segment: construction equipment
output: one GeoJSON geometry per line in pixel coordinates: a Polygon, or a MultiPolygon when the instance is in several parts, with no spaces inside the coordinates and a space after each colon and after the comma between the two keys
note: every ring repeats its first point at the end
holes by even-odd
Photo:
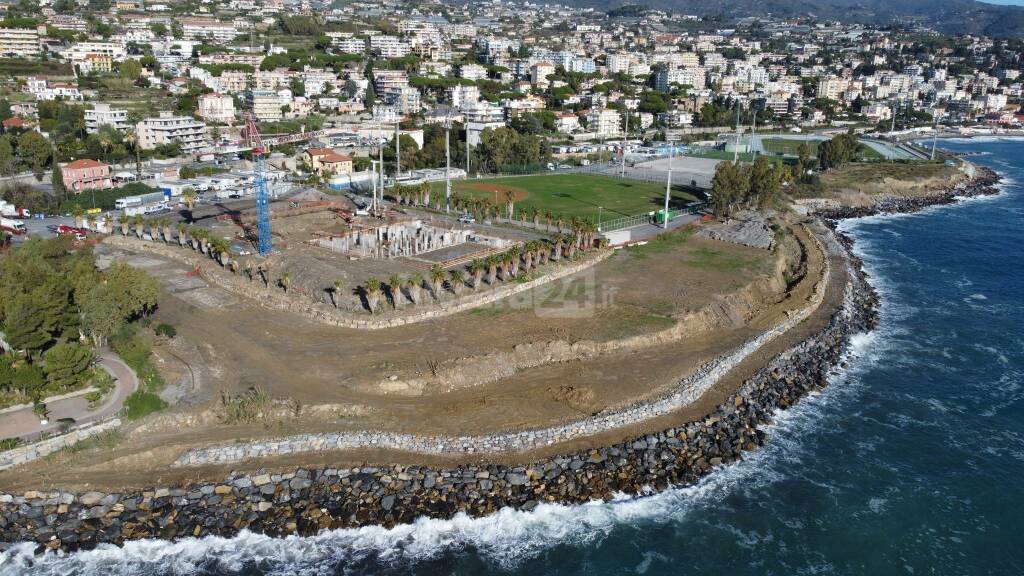
{"type": "Polygon", "coordinates": [[[268,256],[272,251],[272,246],[270,224],[269,196],[266,173],[266,157],[269,153],[269,147],[265,145],[257,127],[256,122],[251,113],[247,112],[244,114],[245,126],[245,138],[247,143],[252,149],[253,160],[255,164],[254,174],[257,220],[257,248],[260,256],[268,256]]]}

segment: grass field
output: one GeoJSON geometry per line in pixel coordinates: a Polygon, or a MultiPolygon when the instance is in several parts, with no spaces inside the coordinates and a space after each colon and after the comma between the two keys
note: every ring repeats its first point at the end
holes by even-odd
{"type": "MultiPolygon", "coordinates": [[[[530,210],[535,207],[543,213],[547,212],[567,218],[578,217],[595,221],[600,214],[604,220],[640,214],[663,208],[665,188],[663,183],[644,182],[590,174],[541,174],[529,176],[486,179],[453,182],[453,192],[471,197],[486,198],[504,207],[507,192],[513,192],[517,211],[521,209],[530,210]]],[[[699,198],[681,189],[673,189],[670,207],[678,208],[699,198]]],[[[444,192],[444,182],[433,183],[434,194],[444,192]]]]}

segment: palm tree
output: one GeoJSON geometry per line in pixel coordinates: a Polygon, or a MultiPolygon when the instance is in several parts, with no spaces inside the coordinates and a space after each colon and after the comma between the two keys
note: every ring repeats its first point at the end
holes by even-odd
{"type": "Polygon", "coordinates": [[[473,286],[474,290],[478,290],[481,286],[481,278],[486,267],[483,261],[476,259],[469,264],[469,270],[472,276],[473,286]]]}
{"type": "Polygon", "coordinates": [[[388,290],[392,303],[394,309],[398,309],[400,305],[400,301],[402,297],[401,288],[404,282],[400,274],[392,274],[388,280],[388,290]]]}
{"type": "Polygon", "coordinates": [[[121,213],[118,217],[118,221],[120,225],[122,235],[126,237],[129,231],[129,217],[125,214],[121,213]]]}
{"type": "Polygon", "coordinates": [[[507,250],[509,266],[507,269],[510,277],[516,277],[518,274],[520,263],[520,258],[522,254],[522,249],[517,245],[507,250]]]}
{"type": "Polygon", "coordinates": [[[72,213],[75,222],[75,226],[80,228],[83,227],[83,221],[85,213],[84,209],[81,206],[75,205],[72,211],[72,213]]]}
{"type": "Polygon", "coordinates": [[[104,215],[103,224],[104,229],[108,235],[113,233],[113,220],[109,213],[104,215]]]}
{"type": "Polygon", "coordinates": [[[188,227],[183,223],[179,222],[176,227],[177,229],[179,246],[184,246],[187,241],[187,236],[186,232],[188,227]]]}
{"type": "Polygon", "coordinates": [[[424,181],[419,184],[419,190],[422,200],[422,204],[425,206],[429,206],[430,202],[431,188],[430,184],[424,181]]]}
{"type": "Polygon", "coordinates": [[[424,280],[422,275],[418,273],[415,273],[407,278],[407,290],[411,300],[414,305],[419,304],[420,300],[420,295],[424,280]]]}
{"type": "Polygon", "coordinates": [[[457,268],[450,271],[449,276],[450,276],[449,283],[453,293],[457,296],[461,293],[462,288],[465,283],[465,274],[461,269],[457,268]]]}
{"type": "Polygon", "coordinates": [[[556,261],[561,260],[562,254],[563,242],[564,238],[562,234],[556,233],[551,240],[553,247],[552,259],[556,261]]]}
{"type": "Polygon", "coordinates": [[[579,239],[576,234],[572,234],[566,239],[567,251],[567,256],[569,259],[573,259],[575,255],[577,248],[579,244],[579,239]]]}
{"type": "Polygon", "coordinates": [[[366,298],[370,313],[373,314],[377,306],[381,292],[381,282],[372,276],[364,284],[363,289],[364,295],[366,298]]]}
{"type": "Polygon", "coordinates": [[[336,310],[338,307],[338,298],[343,284],[340,280],[336,280],[331,287],[328,288],[328,292],[330,296],[333,305],[336,310]]]}
{"type": "Polygon", "coordinates": [[[532,222],[535,228],[539,226],[540,211],[537,207],[532,207],[530,211],[532,222]]]}
{"type": "Polygon", "coordinates": [[[529,272],[533,265],[533,259],[535,248],[533,240],[526,242],[523,246],[523,255],[522,259],[523,263],[522,265],[525,272],[529,272]]]}
{"type": "Polygon", "coordinates": [[[254,266],[252,258],[246,260],[245,265],[245,271],[250,283],[254,280],[254,266]]]}
{"type": "Polygon", "coordinates": [[[88,224],[88,229],[92,230],[96,230],[96,226],[97,218],[94,214],[89,214],[86,219],[86,223],[88,224]]]}
{"type": "Polygon", "coordinates": [[[290,285],[290,275],[288,272],[284,272],[279,279],[279,282],[285,293],[287,293],[290,285]]]}
{"type": "Polygon", "coordinates": [[[552,212],[549,210],[545,211],[544,216],[546,223],[547,228],[550,229],[551,227],[554,216],[552,212]]]}
{"type": "Polygon", "coordinates": [[[162,230],[164,240],[165,244],[170,242],[172,234],[172,222],[168,219],[161,219],[160,222],[162,230]]]}
{"type": "Polygon", "coordinates": [[[512,220],[514,213],[514,195],[512,191],[508,190],[505,195],[506,203],[506,212],[508,220],[512,220]]]}
{"type": "Polygon", "coordinates": [[[487,280],[488,284],[493,286],[495,284],[497,275],[497,270],[500,263],[499,258],[493,254],[486,257],[484,261],[487,268],[487,280]]]}
{"type": "Polygon", "coordinates": [[[141,239],[143,234],[144,228],[143,229],[144,220],[141,216],[137,215],[132,218],[132,224],[135,233],[138,238],[141,239]]]}
{"type": "Polygon", "coordinates": [[[558,215],[556,222],[557,229],[559,233],[561,233],[565,224],[565,220],[563,215],[558,215]]]}
{"type": "Polygon", "coordinates": [[[189,222],[193,222],[193,216],[192,211],[197,199],[197,192],[191,187],[186,187],[182,194],[182,201],[185,202],[188,211],[187,215],[189,222]]]}
{"type": "Polygon", "coordinates": [[[444,269],[440,265],[436,264],[431,267],[430,276],[431,291],[437,301],[441,299],[441,289],[446,276],[444,269]]]}

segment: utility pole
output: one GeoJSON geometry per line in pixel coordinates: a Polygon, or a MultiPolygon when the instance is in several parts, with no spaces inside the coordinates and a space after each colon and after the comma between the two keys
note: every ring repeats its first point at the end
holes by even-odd
{"type": "Polygon", "coordinates": [[[401,165],[400,142],[400,121],[396,121],[395,132],[396,167],[395,186],[398,186],[398,181],[401,175],[401,165]]]}
{"type": "Polygon", "coordinates": [[[466,142],[465,146],[466,160],[466,175],[467,181],[470,177],[470,154],[469,131],[469,120],[464,116],[465,125],[466,129],[466,142]]]}
{"type": "Polygon", "coordinates": [[[371,159],[371,168],[373,175],[371,179],[372,185],[372,189],[371,212],[376,214],[377,204],[377,161],[371,159]]]}
{"type": "Polygon", "coordinates": [[[741,105],[737,100],[736,132],[736,135],[734,153],[734,164],[738,162],[738,151],[740,143],[740,121],[741,105]]]}
{"type": "Polygon", "coordinates": [[[664,205],[664,212],[663,229],[667,229],[669,217],[669,209],[672,175],[672,164],[674,148],[670,140],[669,142],[669,156],[666,186],[664,205]]]}
{"type": "Polygon", "coordinates": [[[620,177],[624,178],[625,172],[626,141],[626,136],[628,135],[629,121],[629,111],[627,106],[625,112],[625,130],[623,134],[621,155],[620,177]]]}
{"type": "Polygon", "coordinates": [[[933,140],[931,150],[930,160],[934,161],[935,157],[936,149],[938,127],[937,129],[938,121],[938,115],[936,111],[935,114],[933,130],[933,140]]]}
{"type": "Polygon", "coordinates": [[[752,127],[751,144],[750,149],[753,155],[753,140],[756,136],[756,127],[757,111],[752,108],[753,116],[752,127]]]}
{"type": "MultiPolygon", "coordinates": [[[[450,170],[450,139],[451,119],[449,115],[445,121],[445,131],[446,156],[445,179],[446,184],[445,199],[445,211],[447,214],[450,210],[451,187],[450,170]]],[[[467,178],[468,176],[468,161],[467,163],[467,178]]]]}
{"type": "Polygon", "coordinates": [[[380,180],[380,204],[378,204],[378,211],[383,201],[383,197],[385,185],[385,173],[383,157],[383,149],[385,140],[382,135],[381,142],[379,146],[379,158],[380,180]]]}

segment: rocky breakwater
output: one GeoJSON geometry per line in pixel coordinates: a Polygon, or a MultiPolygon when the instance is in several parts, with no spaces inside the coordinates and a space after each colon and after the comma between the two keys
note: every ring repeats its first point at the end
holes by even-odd
{"type": "Polygon", "coordinates": [[[766,434],[759,428],[772,420],[773,414],[826,384],[829,371],[841,362],[851,334],[871,329],[876,321],[877,299],[857,267],[852,267],[843,305],[820,332],[773,360],[705,418],[603,448],[571,453],[520,466],[485,464],[443,468],[420,466],[367,466],[347,468],[299,469],[285,473],[232,475],[219,483],[201,483],[172,488],[156,488],[130,493],[102,493],[32,492],[0,495],[0,540],[5,542],[36,541],[42,549],[71,550],[141,538],[174,538],[210,535],[231,535],[245,529],[273,535],[312,534],[328,529],[411,522],[421,516],[448,518],[460,513],[481,517],[506,506],[529,511],[542,502],[575,503],[611,499],[618,493],[633,494],[691,484],[717,467],[743,458],[743,453],[766,443],[766,434]]]}
{"type": "Polygon", "coordinates": [[[814,211],[818,215],[829,220],[865,217],[879,214],[915,212],[930,206],[956,203],[959,199],[996,194],[999,190],[997,186],[1001,179],[997,173],[987,168],[972,165],[971,169],[972,177],[965,181],[943,188],[937,189],[928,194],[907,196],[885,196],[870,206],[856,207],[845,206],[824,208],[814,211]]]}

